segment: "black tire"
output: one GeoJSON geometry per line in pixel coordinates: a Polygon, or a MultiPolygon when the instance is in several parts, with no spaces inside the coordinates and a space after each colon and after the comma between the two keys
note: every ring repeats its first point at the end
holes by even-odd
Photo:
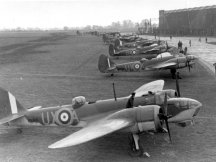
{"type": "Polygon", "coordinates": [[[16,133],[18,134],[22,134],[23,131],[22,128],[17,128],[16,133]]]}
{"type": "Polygon", "coordinates": [[[132,135],[131,133],[128,137],[129,141],[130,151],[129,150],[129,155],[133,157],[139,157],[143,155],[143,150],[144,150],[142,145],[140,141],[141,140],[138,140],[139,150],[136,149],[136,146],[132,135]]]}

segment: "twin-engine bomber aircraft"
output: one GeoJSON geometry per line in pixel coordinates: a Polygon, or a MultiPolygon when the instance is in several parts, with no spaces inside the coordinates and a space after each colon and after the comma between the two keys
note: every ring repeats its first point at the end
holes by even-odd
{"type": "Polygon", "coordinates": [[[130,62],[126,63],[118,64],[114,63],[108,56],[101,54],[98,61],[98,68],[101,73],[109,73],[112,75],[117,72],[122,72],[120,71],[127,72],[138,72],[144,70],[151,70],[170,69],[171,74],[173,79],[176,75],[176,69],[178,69],[188,67],[190,72],[190,69],[195,62],[193,61],[197,58],[193,55],[188,55],[174,56],[167,52],[165,53],[159,54],[157,57],[150,60],[148,60],[144,58],[139,61],[130,62]]]}
{"type": "Polygon", "coordinates": [[[68,105],[45,108],[37,107],[26,109],[22,106],[10,92],[0,89],[0,123],[9,126],[15,126],[21,129],[26,126],[28,127],[36,123],[39,123],[44,126],[49,125],[68,126],[85,127],[80,130],[53,144],[48,147],[53,149],[72,146],[84,143],[117,131],[121,131],[128,132],[132,134],[130,143],[132,155],[140,155],[144,152],[139,137],[138,133],[146,131],[153,131],[157,132],[163,130],[163,122],[165,122],[171,141],[171,138],[168,123],[185,124],[193,120],[194,116],[196,116],[202,104],[194,99],[175,97],[175,90],[163,90],[164,82],[163,80],[157,80],[144,85],[135,90],[134,105],[136,107],[130,108],[125,108],[128,100],[131,96],[104,100],[100,100],[93,102],[86,102],[85,98],[81,96],[79,97],[75,97],[72,101],[72,105],[68,105]]]}

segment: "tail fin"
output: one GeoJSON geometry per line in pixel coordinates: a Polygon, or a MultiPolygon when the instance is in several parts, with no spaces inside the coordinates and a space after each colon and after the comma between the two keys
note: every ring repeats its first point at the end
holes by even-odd
{"type": "Polygon", "coordinates": [[[115,64],[112,60],[111,61],[109,57],[103,54],[101,54],[99,58],[98,64],[98,68],[101,73],[106,73],[110,72],[115,69],[115,64]]]}
{"type": "Polygon", "coordinates": [[[115,54],[115,49],[113,44],[110,44],[109,47],[109,54],[110,56],[114,56],[115,54]]]}
{"type": "Polygon", "coordinates": [[[121,45],[122,47],[122,44],[120,40],[121,39],[116,38],[118,39],[115,39],[114,44],[114,49],[116,49],[120,47],[121,45]]]}
{"type": "Polygon", "coordinates": [[[0,89],[0,124],[3,124],[19,118],[23,116],[22,113],[23,112],[27,111],[16,99],[11,93],[1,88],[0,89]]]}

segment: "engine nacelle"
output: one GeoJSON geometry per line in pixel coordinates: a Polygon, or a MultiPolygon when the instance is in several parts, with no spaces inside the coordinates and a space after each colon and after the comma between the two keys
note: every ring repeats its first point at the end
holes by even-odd
{"type": "Polygon", "coordinates": [[[186,63],[178,63],[178,68],[182,68],[186,67],[186,63]]]}
{"type": "Polygon", "coordinates": [[[162,128],[160,121],[160,119],[158,117],[159,112],[160,108],[159,106],[151,105],[147,106],[149,107],[143,106],[135,107],[130,109],[134,109],[134,115],[132,112],[131,116],[132,114],[134,119],[135,117],[135,121],[136,121],[134,125],[124,130],[125,131],[134,133],[138,133],[146,131],[156,131],[162,128]]]}
{"type": "Polygon", "coordinates": [[[79,97],[74,97],[72,100],[72,107],[75,109],[79,108],[85,104],[86,102],[86,100],[84,96],[77,96],[79,97]]]}

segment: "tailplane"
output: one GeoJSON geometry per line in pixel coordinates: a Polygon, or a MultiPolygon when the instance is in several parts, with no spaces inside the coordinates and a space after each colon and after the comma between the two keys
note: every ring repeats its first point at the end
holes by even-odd
{"type": "Polygon", "coordinates": [[[109,57],[103,54],[101,54],[99,58],[98,64],[98,68],[101,73],[110,73],[114,72],[115,68],[116,70],[115,64],[109,57]]]}
{"type": "Polygon", "coordinates": [[[0,89],[0,124],[4,124],[14,120],[22,117],[23,115],[24,117],[24,112],[27,111],[11,93],[1,88],[0,89]]]}

